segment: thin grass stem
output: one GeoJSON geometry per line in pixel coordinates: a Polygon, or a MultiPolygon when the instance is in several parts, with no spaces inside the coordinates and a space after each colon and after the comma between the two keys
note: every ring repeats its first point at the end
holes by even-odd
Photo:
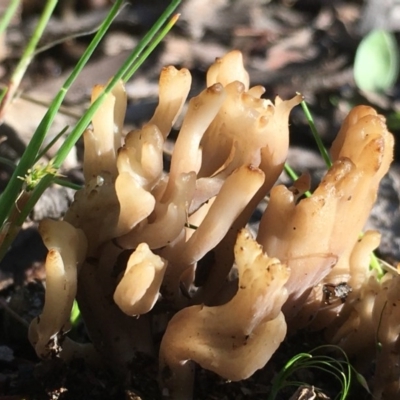
{"type": "Polygon", "coordinates": [[[58,185],[61,186],[72,189],[76,191],[80,190],[82,187],[83,186],[74,183],[62,178],[57,177],[53,179],[53,183],[58,185]]]}
{"type": "MultiPolygon", "coordinates": [[[[21,2],[21,0],[11,0],[7,7],[5,12],[0,20],[0,36],[3,34],[9,25],[21,2]]],[[[0,104],[2,104],[4,98],[7,92],[8,88],[7,85],[6,87],[2,88],[0,92],[0,104]]]]}
{"type": "Polygon", "coordinates": [[[38,43],[51,17],[58,2],[58,0],[47,0],[46,4],[31,38],[26,46],[17,66],[12,75],[9,83],[0,105],[0,121],[2,120],[7,107],[10,103],[28,67],[31,62],[38,43]]]}
{"type": "MultiPolygon", "coordinates": [[[[115,75],[108,83],[105,87],[102,92],[92,104],[81,119],[77,123],[75,127],[66,139],[54,158],[53,163],[55,168],[59,168],[90,122],[93,116],[105,98],[112,90],[119,80],[124,77],[127,79],[140,67],[147,58],[149,54],[153,51],[155,46],[151,46],[150,50],[143,45],[141,40],[138,46],[127,59],[115,75]],[[143,51],[144,56],[140,56],[143,51]]],[[[162,26],[161,22],[164,23],[180,2],[182,0],[174,0],[171,4],[171,6],[167,8],[149,32],[143,39],[144,43],[149,44],[157,32],[153,29],[154,27],[161,28],[162,26]]],[[[165,36],[169,30],[163,29],[164,35],[162,36],[157,36],[155,43],[158,44],[165,36]]]]}
{"type": "Polygon", "coordinates": [[[383,268],[382,267],[381,263],[378,258],[373,251],[370,256],[370,267],[372,270],[376,270],[378,277],[378,279],[380,279],[384,276],[385,272],[383,268]]]}
{"type": "MultiPolygon", "coordinates": [[[[66,157],[90,122],[94,114],[104,99],[107,94],[109,94],[115,85],[123,76],[128,77],[127,72],[130,70],[134,72],[146,59],[138,56],[147,48],[142,42],[138,45],[140,52],[137,47],[134,52],[129,57],[116,74],[109,82],[95,101],[94,101],[86,112],[77,123],[58,151],[51,164],[57,169],[60,168],[66,157]]],[[[44,191],[54,180],[54,175],[47,175],[37,184],[24,208],[16,221],[17,225],[21,225],[28,215],[33,207],[44,191]]],[[[168,8],[164,12],[149,32],[142,40],[149,44],[152,39],[156,36],[157,32],[154,27],[160,28],[170,16],[182,0],[174,0],[168,8]]],[[[156,43],[159,43],[168,31],[168,27],[164,31],[164,36],[155,38],[156,43]]],[[[174,20],[166,25],[169,26],[174,20]]]]}
{"type": "Polygon", "coordinates": [[[328,168],[332,167],[332,162],[328,153],[325,147],[322,142],[321,138],[315,125],[314,120],[310,112],[306,102],[304,100],[300,103],[307,120],[309,125],[315,141],[317,145],[321,155],[323,158],[328,168]]]}
{"type": "Polygon", "coordinates": [[[271,392],[267,400],[274,400],[281,389],[288,386],[303,386],[305,382],[289,381],[288,378],[294,373],[299,370],[304,368],[313,369],[317,369],[334,376],[340,382],[342,389],[337,397],[343,400],[347,398],[350,390],[352,379],[352,374],[355,374],[359,383],[369,392],[369,389],[364,379],[354,368],[350,363],[346,354],[340,347],[333,345],[321,345],[307,353],[300,353],[291,358],[285,365],[275,379],[273,383],[271,392]],[[328,355],[315,355],[314,353],[328,349],[333,349],[340,352],[343,356],[344,360],[337,359],[328,355]]]}
{"type": "Polygon", "coordinates": [[[5,12],[1,18],[0,21],[0,36],[6,30],[9,25],[21,2],[21,0],[11,0],[6,8],[5,12]]]}
{"type": "Polygon", "coordinates": [[[37,156],[36,160],[34,161],[36,162],[45,155],[58,140],[68,129],[70,127],[66,126],[56,135],[40,152],[37,156]]]}
{"type": "MultiPolygon", "coordinates": [[[[90,44],[58,93],[55,97],[49,108],[32,137],[23,155],[6,188],[0,197],[0,226],[3,225],[10,214],[18,196],[22,189],[23,182],[18,178],[25,176],[36,160],[38,152],[49,129],[63,101],[68,90],[90,58],[92,54],[109,28],[124,0],[116,0],[108,15],[90,44]]],[[[25,218],[29,214],[30,210],[24,214],[25,218]]]]}
{"type": "MultiPolygon", "coordinates": [[[[296,181],[299,177],[296,173],[287,162],[286,164],[285,162],[284,167],[284,168],[286,172],[293,181],[296,181]]],[[[309,197],[313,194],[308,190],[304,193],[306,197],[309,197]]]]}
{"type": "MultiPolygon", "coordinates": [[[[172,17],[168,23],[163,27],[161,23],[165,23],[166,18],[160,19],[160,31],[149,44],[145,51],[143,51],[143,54],[139,57],[137,61],[121,78],[126,83],[138,69],[140,66],[148,57],[163,39],[169,32],[176,23],[180,16],[180,14],[176,14],[176,15],[172,17]]],[[[175,6],[173,9],[177,8],[175,6]]]]}

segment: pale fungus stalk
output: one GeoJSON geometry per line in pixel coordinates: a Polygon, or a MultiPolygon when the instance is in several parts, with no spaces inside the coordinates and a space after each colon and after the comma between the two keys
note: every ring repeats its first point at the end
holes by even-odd
{"type": "MultiPolygon", "coordinates": [[[[393,156],[393,137],[387,130],[384,119],[369,107],[355,107],[345,120],[331,151],[333,164],[310,198],[301,197],[309,188],[309,178],[305,174],[290,188],[274,185],[283,169],[289,146],[289,112],[302,100],[299,94],[288,100],[261,98],[265,90],[259,86],[250,88],[241,53],[234,51],[215,61],[207,73],[207,88],[191,99],[173,150],[169,171],[164,171],[163,152],[165,142],[184,105],[190,89],[191,77],[187,69],[163,68],[160,79],[159,103],[151,120],[139,129],[122,134],[127,95],[121,83],[109,94],[84,136],[84,187],[77,192],[63,222],[44,221],[41,225],[43,240],[48,248],[46,304],[41,317],[32,321],[30,339],[40,357],[62,356],[66,359],[81,357],[109,367],[127,381],[136,371],[138,354],[143,353],[160,359],[159,384],[165,398],[186,399],[193,397],[194,365],[210,370],[229,380],[245,379],[264,366],[285,338],[288,325],[292,331],[308,325],[309,329],[325,329],[326,338],[358,357],[359,364],[374,357],[374,345],[378,341],[383,347],[376,360],[379,367],[388,363],[389,374],[376,373],[375,392],[378,398],[394,398],[400,394],[398,378],[399,337],[398,322],[400,306],[398,276],[386,276],[380,281],[368,268],[369,252],[378,246],[379,234],[371,231],[359,237],[376,198],[379,182],[387,171],[393,156]],[[73,343],[63,336],[68,327],[68,318],[75,296],[96,352],[73,343]],[[258,204],[269,193],[270,201],[262,217],[256,241],[245,228],[258,204]],[[160,349],[157,344],[160,333],[162,337],[160,349]]],[[[93,90],[93,100],[99,95],[102,85],[93,90]]]]}
{"type": "Polygon", "coordinates": [[[69,319],[77,289],[77,275],[86,254],[87,246],[87,239],[81,230],[75,228],[66,222],[62,221],[43,220],[39,228],[43,241],[49,251],[46,260],[46,283],[45,304],[42,314],[31,322],[29,330],[29,339],[33,345],[39,357],[47,358],[54,354],[58,354],[60,350],[60,339],[62,343],[63,334],[69,330],[69,319]]]}
{"type": "Polygon", "coordinates": [[[393,156],[393,136],[388,132],[385,124],[372,108],[365,107],[355,107],[347,118],[337,140],[333,145],[333,164],[311,197],[297,201],[293,192],[282,186],[278,186],[272,189],[269,205],[261,220],[258,236],[258,240],[270,254],[287,262],[292,272],[287,284],[291,299],[285,306],[287,317],[293,317],[303,305],[312,288],[325,278],[342,257],[347,260],[358,239],[360,233],[366,222],[376,198],[380,180],[387,171],[393,156]]]}
{"type": "Polygon", "coordinates": [[[148,123],[158,127],[164,138],[165,139],[168,135],[172,127],[181,111],[189,92],[192,79],[189,71],[185,68],[178,70],[172,66],[162,68],[159,81],[159,103],[152,118],[148,123]]]}
{"type": "Polygon", "coordinates": [[[214,371],[226,379],[237,381],[249,377],[258,369],[264,366],[286,335],[286,325],[281,309],[288,296],[284,287],[289,275],[289,270],[276,259],[269,258],[246,230],[242,230],[239,234],[235,247],[235,257],[238,270],[238,292],[229,302],[221,306],[211,307],[200,305],[185,308],[177,313],[169,323],[161,344],[160,353],[160,377],[162,385],[167,391],[168,397],[176,399],[191,399],[193,380],[193,361],[204,368],[214,371]]]}

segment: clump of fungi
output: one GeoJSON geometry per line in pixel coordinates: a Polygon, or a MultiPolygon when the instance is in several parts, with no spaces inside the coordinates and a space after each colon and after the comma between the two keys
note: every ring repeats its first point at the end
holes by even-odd
{"type": "MultiPolygon", "coordinates": [[[[383,347],[378,355],[374,386],[376,398],[392,398],[399,394],[399,343],[400,277],[388,273],[381,281],[369,268],[369,254],[380,242],[376,231],[360,235],[376,198],[379,183],[392,161],[393,137],[387,130],[384,119],[368,106],[355,107],[347,117],[331,149],[333,164],[310,198],[301,198],[308,188],[308,179],[304,175],[290,188],[274,185],[282,171],[288,152],[288,115],[301,100],[300,95],[284,102],[278,96],[274,102],[261,98],[265,90],[261,86],[250,87],[240,51],[233,51],[216,61],[207,72],[207,88],[190,100],[172,155],[169,171],[164,171],[163,146],[182,109],[191,86],[191,75],[187,69],[164,68],[161,73],[159,103],[151,120],[140,129],[124,134],[122,130],[127,100],[123,85],[118,85],[108,97],[94,117],[91,126],[84,134],[84,187],[78,192],[63,221],[42,221],[40,231],[49,252],[46,263],[47,289],[43,314],[31,323],[29,337],[38,355],[43,358],[57,356],[67,359],[79,357],[108,366],[125,378],[135,373],[135,360],[140,352],[159,357],[159,382],[164,396],[173,399],[191,399],[195,364],[232,381],[245,379],[264,366],[285,338],[288,329],[325,329],[327,340],[341,346],[352,355],[373,353],[377,339],[383,347]],[[65,338],[74,297],[77,301],[93,344],[83,346],[65,338]],[[352,289],[345,302],[325,302],[323,286],[347,282],[352,289]],[[257,237],[253,238],[246,225],[258,204],[267,194],[271,198],[261,220],[257,237]],[[163,333],[161,344],[155,345],[155,325],[163,333]]],[[[100,94],[102,86],[93,89],[93,100],[100,94]]]]}

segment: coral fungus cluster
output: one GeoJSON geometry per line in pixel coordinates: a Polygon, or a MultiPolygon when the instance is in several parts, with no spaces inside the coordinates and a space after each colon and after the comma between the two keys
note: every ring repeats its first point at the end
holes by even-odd
{"type": "MultiPolygon", "coordinates": [[[[392,323],[399,312],[399,278],[389,274],[380,281],[369,269],[369,253],[379,242],[376,232],[368,232],[360,240],[360,234],[376,198],[380,180],[387,171],[392,160],[393,140],[382,117],[369,107],[356,107],[347,117],[331,149],[333,164],[310,198],[301,198],[307,189],[307,179],[303,177],[290,188],[274,185],[282,171],[288,152],[288,119],[291,109],[302,101],[299,95],[287,101],[276,98],[274,102],[261,98],[265,90],[260,86],[250,87],[240,52],[234,51],[215,61],[207,73],[207,88],[189,102],[172,155],[169,171],[164,171],[163,154],[164,143],[183,107],[191,85],[191,75],[186,69],[164,68],[160,78],[159,104],[151,120],[140,129],[122,134],[126,97],[122,84],[113,90],[93,119],[92,125],[84,134],[84,187],[78,192],[63,221],[42,221],[41,228],[43,239],[49,250],[46,266],[48,276],[45,308],[42,315],[31,323],[30,339],[39,356],[83,357],[99,359],[126,378],[135,373],[135,359],[140,351],[160,358],[159,382],[164,396],[176,399],[191,399],[195,363],[230,380],[245,379],[264,366],[285,338],[288,327],[293,330],[309,325],[311,329],[325,329],[329,340],[354,353],[372,351],[377,337],[382,346],[377,363],[387,362],[393,370],[387,375],[376,374],[375,393],[384,397],[398,393],[399,328],[392,323]],[[94,348],[79,345],[63,338],[67,329],[72,302],[76,296],[94,348]],[[269,193],[270,199],[255,240],[245,227],[260,201],[269,193]],[[345,301],[326,302],[323,288],[344,282],[352,288],[345,301]],[[161,345],[153,339],[162,332],[161,345]]],[[[103,87],[93,89],[93,100],[98,96],[103,87]]]]}

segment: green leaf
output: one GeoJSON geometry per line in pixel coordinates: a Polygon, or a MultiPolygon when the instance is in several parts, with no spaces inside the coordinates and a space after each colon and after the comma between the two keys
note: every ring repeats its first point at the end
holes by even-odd
{"type": "Polygon", "coordinates": [[[384,91],[393,86],[397,78],[399,70],[399,58],[397,42],[393,34],[384,30],[373,30],[366,36],[362,40],[356,52],[354,67],[354,76],[356,84],[359,89],[367,91],[378,92],[384,91]]]}
{"type": "Polygon", "coordinates": [[[78,304],[76,300],[74,300],[73,305],[71,312],[70,319],[71,325],[74,326],[77,324],[80,317],[80,310],[78,304]]]}
{"type": "Polygon", "coordinates": [[[371,394],[371,392],[369,388],[368,384],[364,376],[354,370],[353,370],[355,374],[357,380],[360,385],[370,394],[371,394]]]}

